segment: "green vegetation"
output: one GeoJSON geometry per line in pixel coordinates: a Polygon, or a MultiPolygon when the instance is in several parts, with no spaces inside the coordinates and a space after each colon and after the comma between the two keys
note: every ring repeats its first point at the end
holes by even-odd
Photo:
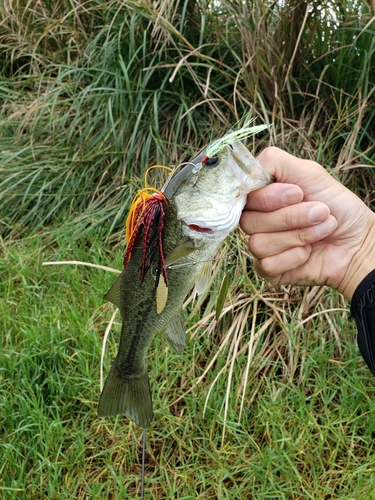
{"type": "MultiPolygon", "coordinates": [[[[300,156],[317,160],[372,204],[375,157],[375,26],[365,2],[247,1],[198,2],[94,1],[3,0],[0,4],[0,315],[2,338],[0,372],[0,499],[138,498],[140,490],[141,431],[126,418],[98,419],[100,345],[114,308],[101,299],[115,278],[109,271],[79,266],[42,266],[43,261],[80,260],[120,269],[124,246],[124,222],[129,203],[149,165],[181,163],[240,119],[250,108],[258,123],[273,123],[272,128],[247,144],[256,152],[272,143],[300,156]]],[[[211,293],[197,303],[190,300],[186,313],[190,333],[186,352],[177,356],[157,337],[148,361],[156,416],[148,432],[146,475],[147,498],[190,499],[361,499],[375,498],[375,480],[375,382],[355,346],[355,329],[343,297],[324,288],[271,287],[253,274],[244,236],[237,232],[226,243],[237,254],[230,266],[230,291],[220,322],[214,321],[218,287],[223,276],[223,265],[216,267],[211,293]]],[[[119,325],[113,327],[105,369],[115,354],[119,325]]],[[[162,180],[153,170],[149,181],[159,186],[162,180]]]]}

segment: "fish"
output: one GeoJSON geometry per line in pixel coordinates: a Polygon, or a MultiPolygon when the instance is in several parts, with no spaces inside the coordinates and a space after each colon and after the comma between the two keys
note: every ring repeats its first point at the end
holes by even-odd
{"type": "Polygon", "coordinates": [[[148,374],[148,350],[155,335],[159,332],[177,353],[182,352],[186,344],[183,311],[183,303],[195,285],[196,293],[201,294],[209,284],[213,259],[222,242],[237,226],[249,192],[260,188],[273,181],[272,177],[251,154],[241,141],[235,140],[238,136],[228,134],[228,139],[215,141],[190,162],[184,164],[173,173],[160,193],[154,195],[153,203],[162,204],[165,196],[165,220],[161,228],[152,226],[151,232],[158,241],[152,247],[152,257],[145,241],[146,229],[140,230],[125,261],[124,270],[104,297],[118,308],[121,314],[122,324],[118,353],[110,369],[98,403],[98,416],[124,414],[141,427],[147,428],[153,419],[153,405],[148,374]]]}

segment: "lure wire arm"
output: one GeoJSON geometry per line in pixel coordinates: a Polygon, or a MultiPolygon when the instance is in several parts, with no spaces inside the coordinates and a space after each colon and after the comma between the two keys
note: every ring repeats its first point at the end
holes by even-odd
{"type": "Polygon", "coordinates": [[[166,265],[167,269],[175,269],[193,265],[196,265],[200,263],[211,262],[217,261],[220,260],[227,259],[228,265],[232,258],[235,254],[232,250],[229,253],[224,256],[216,258],[206,260],[194,261],[180,264],[176,264],[166,265]]]}
{"type": "Polygon", "coordinates": [[[184,162],[176,166],[172,166],[172,170],[166,181],[160,191],[163,193],[164,193],[166,189],[173,177],[180,168],[187,165],[190,165],[194,167],[196,166],[194,163],[190,162],[184,162]]]}
{"type": "Polygon", "coordinates": [[[141,482],[141,495],[139,499],[144,500],[145,480],[145,468],[146,448],[146,439],[147,427],[143,428],[142,437],[142,461],[141,482]]]}

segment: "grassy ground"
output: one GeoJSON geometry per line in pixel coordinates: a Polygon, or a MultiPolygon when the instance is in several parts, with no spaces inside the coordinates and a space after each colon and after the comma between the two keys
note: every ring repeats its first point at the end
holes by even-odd
{"type": "MultiPolygon", "coordinates": [[[[82,260],[121,269],[124,221],[132,194],[143,182],[143,171],[152,163],[176,164],[195,153],[213,136],[219,136],[251,108],[259,123],[274,123],[272,128],[247,145],[255,152],[272,143],[302,157],[315,159],[374,206],[375,45],[373,20],[364,2],[285,1],[159,2],[133,1],[86,2],[5,0],[0,3],[0,350],[0,499],[136,499],[140,492],[141,431],[127,418],[99,419],[95,413],[100,390],[99,371],[101,343],[114,308],[101,299],[116,277],[108,271],[79,266],[41,266],[44,260],[82,260]]],[[[223,275],[223,265],[217,266],[210,294],[198,303],[189,300],[185,309],[190,339],[182,356],[171,351],[159,337],[155,339],[148,362],[156,416],[148,432],[146,475],[147,499],[375,499],[374,380],[355,347],[355,328],[343,297],[325,288],[273,288],[253,274],[244,236],[238,232],[231,236],[222,254],[234,249],[236,256],[230,267],[230,292],[220,322],[214,320],[217,291],[223,275]]],[[[119,331],[119,323],[113,326],[105,370],[115,355],[119,331]]],[[[150,184],[160,185],[160,178],[150,176],[150,184]]]]}
{"type": "MultiPolygon", "coordinates": [[[[227,312],[220,324],[208,333],[201,331],[192,308],[189,323],[192,327],[186,351],[180,356],[173,352],[157,337],[150,355],[150,375],[156,416],[148,432],[146,476],[147,498],[162,499],[225,498],[346,499],[371,498],[375,487],[374,433],[375,385],[355,346],[354,327],[341,311],[328,313],[334,329],[342,326],[339,346],[323,315],[331,304],[318,305],[319,314],[312,318],[312,311],[301,312],[280,300],[276,303],[284,323],[272,323],[266,331],[262,327],[266,319],[274,318],[266,311],[267,294],[266,285],[257,284],[263,292],[258,301],[250,297],[250,284],[241,283],[241,289],[249,304],[249,320],[242,332],[238,352],[233,356],[235,335],[223,346],[228,324],[237,323],[235,312],[227,312]],[[254,351],[254,362],[249,369],[245,400],[241,413],[241,397],[250,346],[254,351]],[[253,315],[259,316],[254,331],[260,342],[250,341],[253,315]],[[231,380],[227,358],[236,362],[231,380]],[[227,412],[225,406],[228,382],[231,388],[227,412]],[[286,337],[292,345],[285,347],[286,337]]],[[[111,273],[96,269],[74,266],[42,267],[43,260],[84,259],[104,265],[120,266],[120,255],[115,263],[108,249],[104,250],[100,241],[67,243],[62,240],[57,249],[41,250],[41,241],[37,239],[13,245],[2,244],[1,287],[1,319],[3,331],[0,410],[2,434],[1,444],[0,487],[2,499],[136,498],[140,491],[141,430],[125,417],[101,419],[95,414],[99,392],[99,362],[102,337],[112,312],[112,305],[103,303],[102,297],[114,279],[111,273]]],[[[114,356],[119,329],[118,324],[112,336],[106,367],[114,356]]],[[[208,317],[215,301],[214,291],[205,305],[208,317]]],[[[232,269],[232,293],[239,282],[232,269]]]]}

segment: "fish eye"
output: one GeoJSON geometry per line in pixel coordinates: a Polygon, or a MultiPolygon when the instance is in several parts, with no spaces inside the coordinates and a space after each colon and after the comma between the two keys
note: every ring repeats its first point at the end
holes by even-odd
{"type": "Polygon", "coordinates": [[[208,158],[203,162],[206,167],[210,168],[214,167],[218,164],[219,160],[219,158],[217,157],[210,157],[212,158],[208,158]]]}

